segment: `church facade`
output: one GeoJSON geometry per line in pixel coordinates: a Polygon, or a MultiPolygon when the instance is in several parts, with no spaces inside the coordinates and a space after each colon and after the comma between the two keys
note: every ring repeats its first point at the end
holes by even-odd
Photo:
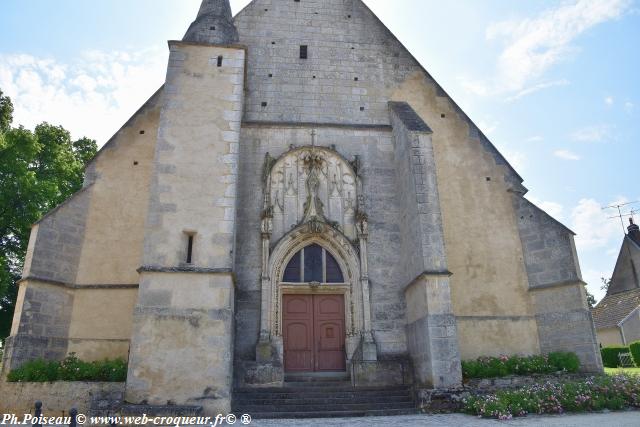
{"type": "Polygon", "coordinates": [[[130,360],[125,399],[131,403],[201,405],[210,413],[229,411],[234,388],[283,385],[288,376],[344,372],[356,386],[404,384],[443,389],[461,385],[461,360],[486,356],[574,351],[587,372],[602,370],[591,314],[588,309],[572,232],[527,200],[523,180],[485,136],[361,0],[254,0],[233,19],[228,0],[206,0],[182,41],[171,41],[166,82],[101,150],[87,168],[84,188],[33,227],[12,329],[5,354],[5,371],[35,358],[61,359],[71,352],[86,360],[120,357],[130,360]]]}

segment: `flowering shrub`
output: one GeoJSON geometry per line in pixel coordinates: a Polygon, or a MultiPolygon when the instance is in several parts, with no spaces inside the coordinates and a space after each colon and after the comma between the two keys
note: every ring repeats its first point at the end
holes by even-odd
{"type": "Polygon", "coordinates": [[[531,356],[527,357],[515,356],[487,357],[481,357],[474,361],[462,361],[462,368],[463,376],[468,379],[477,378],[489,378],[502,377],[510,375],[518,375],[549,374],[562,371],[563,372],[574,373],[579,370],[580,364],[578,357],[573,353],[550,353],[549,355],[531,356]]]}
{"type": "Polygon", "coordinates": [[[124,382],[126,379],[127,369],[127,365],[126,361],[122,359],[98,361],[94,362],[84,362],[80,360],[73,354],[62,361],[46,361],[41,359],[28,362],[17,369],[13,370],[9,373],[7,378],[9,382],[43,382],[66,381],[114,382],[124,382]]]}
{"type": "Polygon", "coordinates": [[[584,381],[571,381],[555,383],[548,382],[534,385],[511,391],[502,391],[495,394],[483,396],[474,396],[464,400],[464,411],[471,414],[487,418],[508,419],[525,416],[529,414],[561,414],[565,412],[584,412],[606,410],[620,410],[626,408],[640,408],[640,377],[636,376],[619,375],[614,377],[606,376],[595,377],[584,381]]]}

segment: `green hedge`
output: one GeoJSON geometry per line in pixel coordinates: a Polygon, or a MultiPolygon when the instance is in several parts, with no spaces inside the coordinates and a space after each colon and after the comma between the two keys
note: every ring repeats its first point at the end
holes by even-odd
{"type": "Polygon", "coordinates": [[[627,408],[640,408],[640,376],[625,375],[601,376],[581,381],[570,381],[555,383],[547,382],[509,391],[502,391],[495,394],[471,397],[464,400],[464,412],[487,418],[496,418],[505,420],[530,414],[561,414],[567,412],[583,412],[609,410],[619,410],[627,408]]]}
{"type": "Polygon", "coordinates": [[[74,381],[101,382],[125,382],[127,373],[127,362],[123,359],[97,361],[95,362],[84,362],[80,360],[73,354],[62,361],[46,361],[41,359],[28,362],[8,374],[7,380],[10,382],[37,382],[74,381]]]}
{"type": "Polygon", "coordinates": [[[640,368],[640,341],[636,341],[629,346],[629,349],[631,353],[636,366],[640,368]]]}
{"type": "Polygon", "coordinates": [[[547,355],[531,356],[527,357],[515,356],[489,357],[482,357],[472,361],[463,361],[462,366],[463,376],[468,379],[479,378],[493,378],[514,375],[522,376],[536,374],[549,374],[561,371],[563,372],[574,373],[578,371],[580,367],[580,363],[578,357],[573,353],[563,353],[558,352],[547,355]]]}
{"type": "Polygon", "coordinates": [[[618,357],[620,353],[629,353],[629,347],[621,346],[609,346],[601,349],[601,354],[604,367],[611,368],[615,368],[619,367],[619,357],[618,357]]]}

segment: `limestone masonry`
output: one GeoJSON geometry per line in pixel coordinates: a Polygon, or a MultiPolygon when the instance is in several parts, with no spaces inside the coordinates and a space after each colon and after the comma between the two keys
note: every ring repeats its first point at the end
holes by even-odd
{"type": "Polygon", "coordinates": [[[33,227],[12,329],[5,353],[4,373],[34,358],[60,359],[72,352],[86,360],[120,357],[130,360],[124,399],[130,404],[202,406],[208,415],[229,412],[235,388],[282,387],[289,375],[345,374],[355,386],[412,384],[419,388],[449,389],[461,384],[461,361],[481,356],[576,351],[586,372],[602,371],[592,318],[588,308],[572,232],[526,199],[522,179],[485,136],[361,0],[254,0],[233,19],[227,0],[205,0],[182,41],[169,41],[170,57],[165,85],[116,133],[88,166],[84,188],[33,227]]]}

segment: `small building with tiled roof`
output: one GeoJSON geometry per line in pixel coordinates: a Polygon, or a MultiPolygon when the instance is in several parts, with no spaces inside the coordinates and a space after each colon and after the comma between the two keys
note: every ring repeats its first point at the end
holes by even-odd
{"type": "Polygon", "coordinates": [[[592,310],[598,341],[601,346],[616,345],[627,345],[640,339],[640,228],[631,218],[627,234],[624,239],[612,278],[605,298],[592,310]]]}

